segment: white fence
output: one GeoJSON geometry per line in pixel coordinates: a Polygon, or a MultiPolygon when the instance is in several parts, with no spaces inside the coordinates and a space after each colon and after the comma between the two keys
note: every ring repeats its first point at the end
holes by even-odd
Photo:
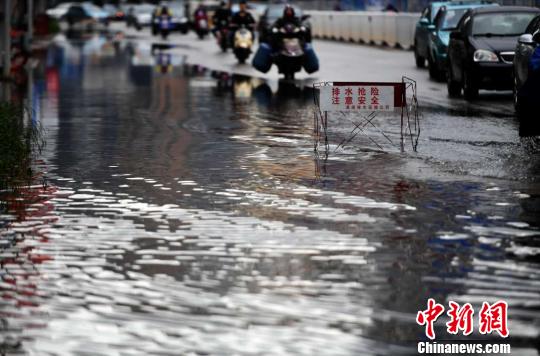
{"type": "Polygon", "coordinates": [[[314,37],[356,42],[361,43],[372,43],[378,45],[387,45],[393,47],[398,46],[405,49],[411,48],[414,43],[414,34],[415,26],[420,16],[420,13],[402,13],[380,12],[368,12],[306,11],[306,14],[311,15],[312,32],[314,37]]]}

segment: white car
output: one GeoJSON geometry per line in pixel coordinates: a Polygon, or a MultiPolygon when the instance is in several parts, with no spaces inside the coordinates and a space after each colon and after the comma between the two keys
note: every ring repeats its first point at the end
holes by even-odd
{"type": "Polygon", "coordinates": [[[73,3],[61,3],[55,7],[47,10],[46,13],[49,16],[57,20],[60,20],[67,12],[73,3]]]}
{"type": "Polygon", "coordinates": [[[133,22],[135,28],[139,30],[152,24],[152,15],[156,6],[149,4],[134,5],[133,22]]]}

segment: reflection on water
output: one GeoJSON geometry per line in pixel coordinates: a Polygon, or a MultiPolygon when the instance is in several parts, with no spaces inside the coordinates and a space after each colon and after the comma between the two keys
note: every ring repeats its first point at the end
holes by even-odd
{"type": "MultiPolygon", "coordinates": [[[[413,320],[428,297],[466,301],[476,305],[504,297],[510,304],[510,330],[515,352],[537,353],[540,290],[538,258],[538,185],[506,179],[494,180],[480,176],[428,176],[437,160],[428,156],[415,157],[352,148],[343,154],[323,160],[313,157],[311,95],[310,89],[216,72],[190,64],[167,49],[99,37],[83,40],[58,40],[47,53],[43,75],[46,90],[40,94],[42,124],[49,130],[41,169],[49,176],[50,188],[31,188],[1,220],[9,225],[1,231],[2,315],[2,351],[39,354],[185,354],[352,355],[412,353],[423,336],[413,320]],[[411,174],[411,162],[422,167],[411,174]]],[[[459,144],[434,140],[423,144],[434,154],[459,144]]]]}

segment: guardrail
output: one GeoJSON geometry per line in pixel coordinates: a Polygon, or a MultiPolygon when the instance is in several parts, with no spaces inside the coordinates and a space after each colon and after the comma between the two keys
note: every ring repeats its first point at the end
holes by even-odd
{"type": "Polygon", "coordinates": [[[413,47],[415,26],[420,16],[419,13],[364,12],[357,11],[353,12],[325,11],[306,11],[305,13],[311,16],[312,33],[313,37],[361,43],[370,43],[378,45],[384,45],[409,49],[413,47]]]}

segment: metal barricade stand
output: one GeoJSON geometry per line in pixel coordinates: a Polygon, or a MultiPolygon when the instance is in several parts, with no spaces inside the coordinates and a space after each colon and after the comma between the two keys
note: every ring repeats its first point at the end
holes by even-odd
{"type": "Polygon", "coordinates": [[[348,136],[342,139],[335,149],[334,152],[348,144],[360,133],[364,135],[380,149],[385,150],[375,139],[365,132],[368,127],[375,129],[384,139],[394,147],[398,147],[392,140],[390,136],[377,125],[375,120],[380,112],[399,112],[401,117],[400,124],[400,141],[399,146],[401,152],[405,152],[405,140],[409,137],[413,152],[417,151],[420,133],[420,119],[416,81],[403,76],[401,82],[321,82],[313,84],[314,92],[314,100],[316,107],[314,114],[314,150],[317,154],[324,138],[324,152],[327,159],[329,154],[329,114],[337,114],[342,118],[352,123],[353,127],[348,136]]]}

